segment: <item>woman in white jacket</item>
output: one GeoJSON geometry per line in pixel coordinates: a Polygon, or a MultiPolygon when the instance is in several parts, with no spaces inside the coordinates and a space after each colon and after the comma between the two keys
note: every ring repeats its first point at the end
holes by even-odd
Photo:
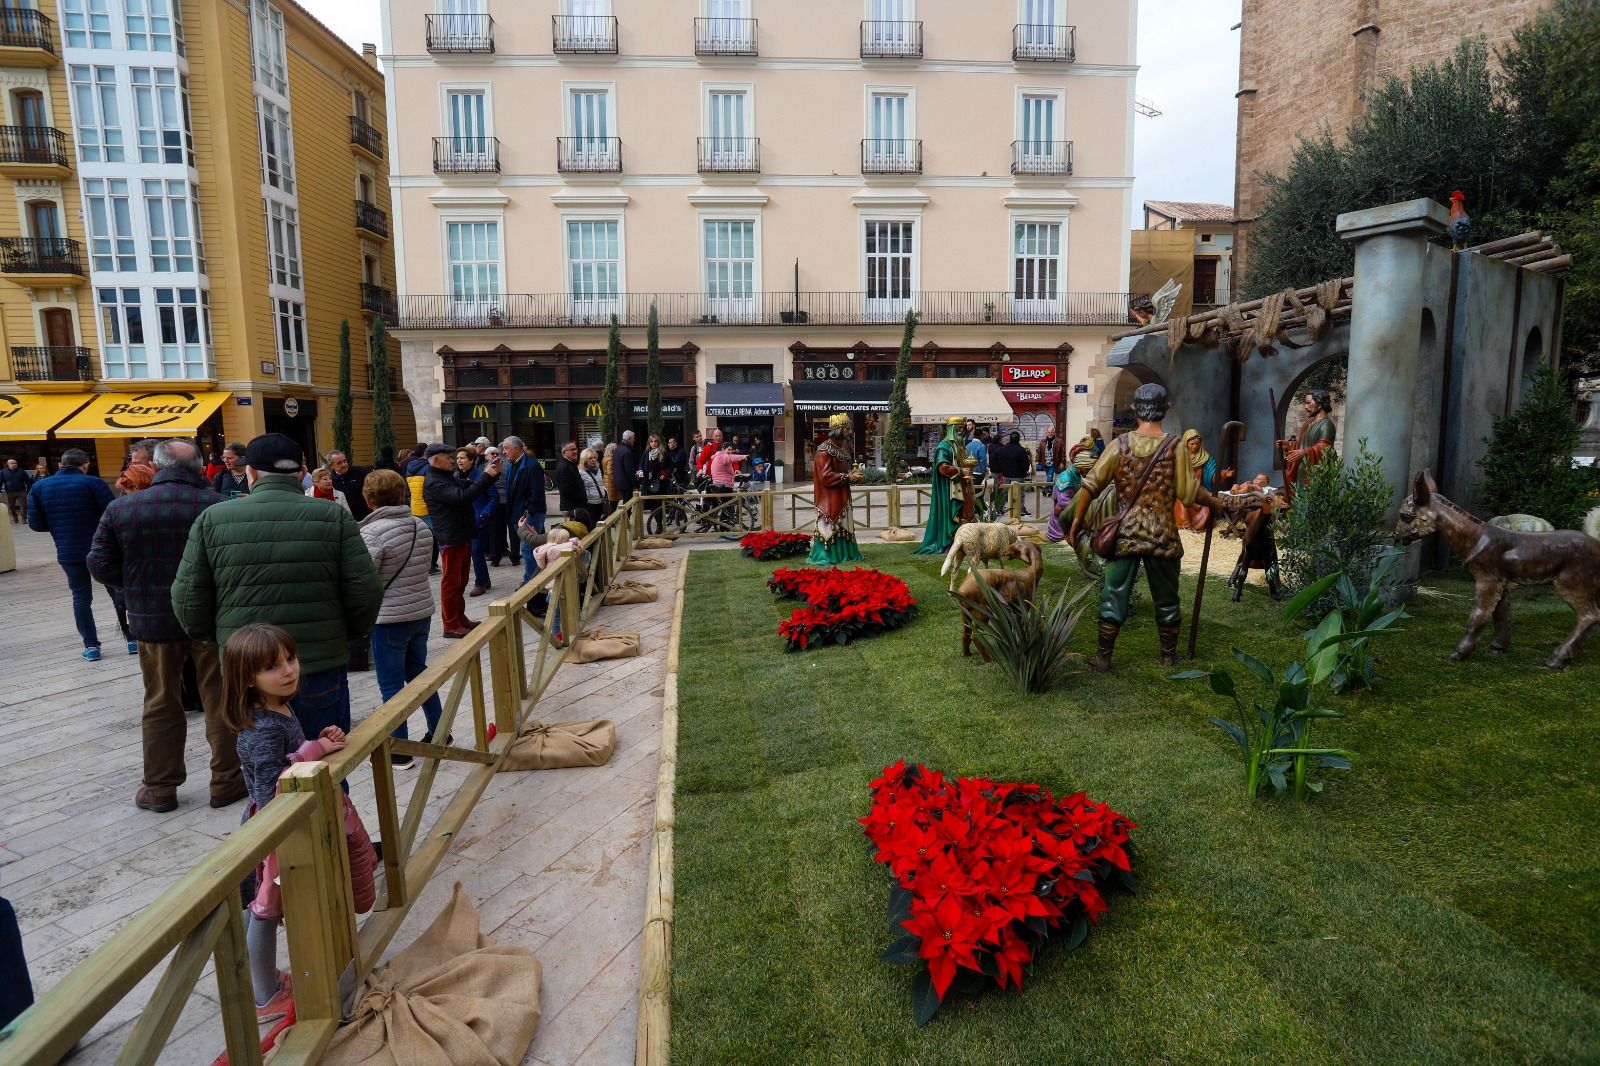
{"type": "MultiPolygon", "coordinates": [[[[434,538],[428,526],[412,513],[406,481],[395,471],[375,470],[364,479],[363,496],[371,511],[360,523],[361,533],[383,584],[383,597],[377,621],[371,633],[372,658],[382,699],[387,701],[426,669],[428,635],[436,608],[429,573],[434,538]]],[[[432,742],[442,711],[437,694],[430,696],[423,706],[427,727],[424,742],[432,742]]],[[[413,764],[410,755],[395,754],[390,757],[395,768],[407,768],[413,764]]],[[[396,739],[408,739],[408,725],[403,721],[392,734],[396,739]]]]}

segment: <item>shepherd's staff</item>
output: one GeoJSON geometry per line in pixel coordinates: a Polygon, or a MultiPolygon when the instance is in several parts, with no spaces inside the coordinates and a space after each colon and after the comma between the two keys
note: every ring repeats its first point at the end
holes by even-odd
{"type": "MultiPolygon", "coordinates": [[[[1206,527],[1201,564],[1192,614],[1187,656],[1190,661],[1196,659],[1198,632],[1213,532],[1218,516],[1213,514],[1206,527]]],[[[1238,442],[1248,438],[1245,423],[1229,420],[1222,429],[1222,451],[1227,457],[1227,468],[1237,477],[1238,442]]],[[[1178,460],[1186,462],[1186,456],[1180,455],[1178,460]]]]}

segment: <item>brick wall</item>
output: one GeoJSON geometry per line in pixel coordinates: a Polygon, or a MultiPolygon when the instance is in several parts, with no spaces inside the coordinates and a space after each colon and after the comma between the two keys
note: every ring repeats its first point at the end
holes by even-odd
{"type": "Polygon", "coordinates": [[[1235,207],[1241,222],[1235,254],[1235,272],[1243,268],[1248,252],[1248,223],[1263,207],[1267,191],[1257,175],[1284,173],[1300,135],[1313,136],[1325,124],[1339,137],[1359,113],[1361,92],[1390,74],[1402,76],[1414,66],[1448,57],[1463,37],[1483,35],[1493,47],[1508,42],[1514,29],[1555,0],[1244,0],[1240,46],[1240,80],[1235,207]]]}

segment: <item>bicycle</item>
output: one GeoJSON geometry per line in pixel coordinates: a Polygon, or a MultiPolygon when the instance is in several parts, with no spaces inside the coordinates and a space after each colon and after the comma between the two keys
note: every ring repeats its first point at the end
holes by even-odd
{"type": "Polygon", "coordinates": [[[749,491],[750,476],[741,474],[735,477],[735,505],[730,512],[727,506],[729,494],[715,490],[708,477],[697,475],[688,489],[671,482],[667,486],[672,498],[661,501],[651,512],[645,525],[651,535],[694,531],[699,533],[718,532],[727,540],[739,540],[746,533],[760,528],[759,498],[749,491]]]}

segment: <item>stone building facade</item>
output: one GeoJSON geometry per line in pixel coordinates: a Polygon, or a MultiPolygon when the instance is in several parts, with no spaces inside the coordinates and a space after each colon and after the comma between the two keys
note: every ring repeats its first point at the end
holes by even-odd
{"type": "Polygon", "coordinates": [[[1250,225],[1264,205],[1268,190],[1259,175],[1284,173],[1300,136],[1314,134],[1325,122],[1338,135],[1361,114],[1363,94],[1391,75],[1404,76],[1414,66],[1447,58],[1464,37],[1484,36],[1492,48],[1508,43],[1515,28],[1553,4],[1553,0],[1244,0],[1241,24],[1235,207],[1238,224],[1234,255],[1235,273],[1246,266],[1250,225]]]}

